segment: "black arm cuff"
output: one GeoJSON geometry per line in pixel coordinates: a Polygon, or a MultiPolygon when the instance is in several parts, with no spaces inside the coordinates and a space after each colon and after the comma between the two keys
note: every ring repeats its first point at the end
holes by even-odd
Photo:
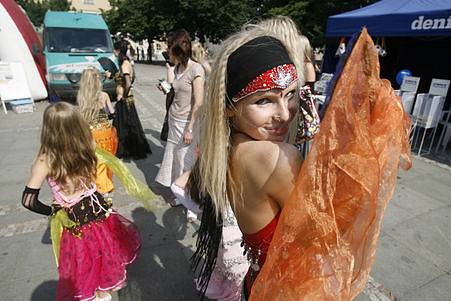
{"type": "Polygon", "coordinates": [[[22,203],[24,207],[34,212],[48,216],[52,215],[52,210],[51,206],[46,205],[39,201],[38,198],[39,193],[40,189],[36,189],[32,188],[26,186],[23,192],[22,199],[22,203]]]}

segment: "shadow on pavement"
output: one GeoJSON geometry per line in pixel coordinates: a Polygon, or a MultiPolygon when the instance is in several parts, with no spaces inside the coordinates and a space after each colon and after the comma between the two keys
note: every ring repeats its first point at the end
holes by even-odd
{"type": "Polygon", "coordinates": [[[48,226],[41,239],[41,243],[44,244],[52,244],[51,238],[50,235],[50,227],[48,226]]]}
{"type": "Polygon", "coordinates": [[[57,281],[55,280],[50,280],[52,281],[48,281],[44,282],[37,287],[35,289],[32,294],[31,299],[31,301],[56,300],[57,281]]]}
{"type": "Polygon", "coordinates": [[[184,238],[187,232],[187,225],[184,211],[180,208],[171,208],[165,211],[162,217],[163,226],[157,223],[157,216],[152,212],[148,212],[142,208],[137,208],[132,213],[133,222],[138,226],[142,239],[142,247],[141,252],[137,260],[128,267],[128,286],[118,292],[119,300],[123,301],[140,300],[158,300],[160,301],[195,300],[199,299],[197,292],[194,285],[193,276],[188,259],[192,254],[192,250],[179,242],[184,238]]]}

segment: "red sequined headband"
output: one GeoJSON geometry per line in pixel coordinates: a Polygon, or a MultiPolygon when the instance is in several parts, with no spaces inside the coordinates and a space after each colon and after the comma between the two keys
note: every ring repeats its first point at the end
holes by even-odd
{"type": "Polygon", "coordinates": [[[272,89],[285,89],[288,87],[298,79],[298,76],[296,68],[293,64],[285,64],[276,66],[266,71],[254,79],[249,83],[231,99],[236,102],[248,96],[257,92],[261,92],[268,91],[272,89]]]}

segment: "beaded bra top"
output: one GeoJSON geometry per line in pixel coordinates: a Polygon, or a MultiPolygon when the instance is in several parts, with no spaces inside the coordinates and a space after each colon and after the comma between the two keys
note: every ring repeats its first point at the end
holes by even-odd
{"type": "Polygon", "coordinates": [[[104,108],[100,109],[96,119],[92,122],[90,124],[90,129],[99,129],[110,128],[111,126],[109,119],[108,120],[107,108],[104,108]]]}

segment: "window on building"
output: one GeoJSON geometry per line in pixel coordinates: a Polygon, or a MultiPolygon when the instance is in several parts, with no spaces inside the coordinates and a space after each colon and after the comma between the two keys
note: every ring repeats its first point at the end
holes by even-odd
{"type": "Polygon", "coordinates": [[[156,44],[156,50],[161,50],[161,45],[160,44],[156,44]]]}
{"type": "Polygon", "coordinates": [[[94,0],[83,0],[83,3],[86,5],[94,5],[94,0]]]}

